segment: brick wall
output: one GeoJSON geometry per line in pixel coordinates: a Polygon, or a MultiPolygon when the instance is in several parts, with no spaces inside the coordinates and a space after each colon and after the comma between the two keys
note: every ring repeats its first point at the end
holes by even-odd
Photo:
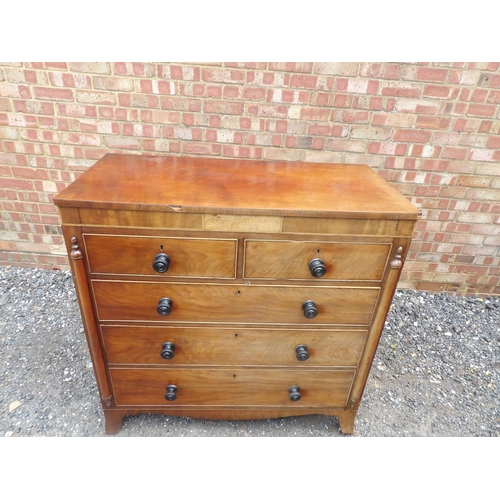
{"type": "Polygon", "coordinates": [[[400,283],[403,287],[474,294],[500,294],[500,63],[172,63],[95,63],[0,63],[0,264],[54,268],[68,267],[56,211],[51,197],[107,152],[189,155],[369,164],[423,211],[400,283]]]}

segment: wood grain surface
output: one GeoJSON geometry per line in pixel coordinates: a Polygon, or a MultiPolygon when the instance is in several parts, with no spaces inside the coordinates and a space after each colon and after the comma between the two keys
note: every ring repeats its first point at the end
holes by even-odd
{"type": "Polygon", "coordinates": [[[371,319],[377,297],[379,292],[378,288],[362,288],[303,286],[228,285],[181,283],[162,283],[92,280],[99,320],[182,322],[248,323],[259,324],[265,323],[278,324],[330,325],[341,324],[368,325],[371,319]],[[318,314],[313,320],[304,317],[302,305],[306,300],[313,300],[317,304],[318,314]],[[170,298],[173,303],[172,312],[167,316],[161,316],[156,309],[161,298],[170,298]]]}
{"type": "Polygon", "coordinates": [[[381,280],[384,271],[391,245],[385,244],[341,243],[322,242],[246,240],[244,278],[298,279],[314,279],[318,281],[337,280],[381,280]],[[327,270],[325,275],[320,278],[313,278],[309,268],[309,262],[315,258],[320,258],[324,263],[327,270]]]}
{"type": "Polygon", "coordinates": [[[210,406],[219,405],[252,406],[259,405],[304,407],[345,406],[354,374],[354,370],[343,370],[299,371],[292,369],[247,369],[243,368],[223,369],[135,369],[111,368],[110,372],[117,405],[151,405],[170,406],[199,405],[210,406]],[[169,402],[165,399],[166,387],[171,384],[178,386],[177,400],[169,402]],[[300,386],[302,399],[295,402],[290,401],[288,389],[292,386],[300,386]]]}
{"type": "Polygon", "coordinates": [[[141,275],[161,277],[177,276],[183,277],[235,278],[237,240],[221,240],[206,238],[140,237],[117,235],[107,235],[85,234],[84,237],[90,271],[96,273],[141,275]],[[166,253],[170,259],[169,269],[164,273],[159,273],[154,270],[152,265],[157,253],[166,253]]]}
{"type": "Polygon", "coordinates": [[[299,369],[317,366],[343,367],[356,367],[366,338],[367,330],[313,330],[238,328],[217,327],[211,328],[156,327],[134,326],[111,326],[103,325],[101,329],[108,362],[112,364],[154,364],[170,366],[183,365],[212,365],[217,366],[260,365],[291,366],[299,369]],[[171,342],[175,344],[174,357],[168,361],[161,356],[163,342],[171,342]],[[310,358],[305,361],[297,361],[295,348],[299,345],[306,345],[310,358]]]}
{"type": "Polygon", "coordinates": [[[107,154],[53,199],[56,206],[77,206],[82,208],[123,209],[146,211],[264,215],[268,216],[279,215],[310,217],[348,216],[353,218],[390,219],[395,218],[417,220],[419,211],[403,196],[367,165],[279,162],[270,162],[251,160],[138,155],[107,154]]]}

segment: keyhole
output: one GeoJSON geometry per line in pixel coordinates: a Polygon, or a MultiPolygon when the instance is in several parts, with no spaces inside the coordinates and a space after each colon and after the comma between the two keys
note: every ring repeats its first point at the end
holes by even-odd
{"type": "Polygon", "coordinates": [[[317,255],[320,254],[320,250],[318,247],[316,254],[317,252],[317,255]]]}
{"type": "Polygon", "coordinates": [[[160,244],[159,247],[160,251],[163,251],[163,245],[160,244]]]}
{"type": "Polygon", "coordinates": [[[237,296],[240,296],[241,295],[241,291],[238,290],[237,292],[237,296]]]}

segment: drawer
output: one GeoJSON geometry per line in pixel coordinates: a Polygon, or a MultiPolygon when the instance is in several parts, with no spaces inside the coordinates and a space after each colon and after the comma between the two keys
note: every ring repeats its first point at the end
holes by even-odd
{"type": "Polygon", "coordinates": [[[150,406],[187,406],[192,405],[215,406],[258,406],[329,407],[345,407],[355,371],[353,370],[321,370],[299,371],[292,369],[248,369],[242,368],[226,369],[133,369],[111,368],[110,373],[117,405],[150,406]],[[168,401],[165,397],[169,384],[177,387],[176,400],[168,401]],[[291,401],[289,389],[294,386],[299,387],[301,398],[297,401],[291,401]]]}
{"type": "Polygon", "coordinates": [[[384,243],[320,242],[300,241],[277,241],[245,240],[245,254],[244,277],[256,279],[315,279],[308,264],[314,259],[320,259],[327,270],[320,280],[370,280],[381,281],[392,244],[384,243]]]}
{"type": "Polygon", "coordinates": [[[85,234],[84,238],[89,268],[92,273],[156,276],[161,277],[194,277],[235,278],[237,240],[231,239],[180,238],[162,237],[85,234]],[[165,262],[164,254],[168,256],[168,269],[164,272],[157,272],[153,267],[153,263],[158,268],[158,263],[165,262]],[[155,263],[156,255],[162,255],[155,263]]]}
{"type": "Polygon", "coordinates": [[[378,295],[380,289],[373,287],[344,287],[220,284],[169,283],[93,280],[92,284],[99,319],[103,321],[147,321],[205,323],[261,323],[319,325],[341,324],[369,325],[378,295]],[[304,304],[311,301],[316,305],[317,315],[313,319],[304,316],[304,304]],[[160,305],[166,306],[167,302],[161,299],[169,299],[171,307],[169,315],[161,315],[157,310],[160,305]]]}
{"type": "Polygon", "coordinates": [[[269,365],[292,366],[298,368],[315,366],[346,367],[356,367],[367,335],[367,330],[325,330],[289,329],[285,330],[230,328],[202,328],[123,326],[110,326],[104,325],[101,330],[108,361],[112,364],[161,364],[170,366],[183,365],[269,365]],[[299,361],[300,354],[309,358],[299,361]]]}

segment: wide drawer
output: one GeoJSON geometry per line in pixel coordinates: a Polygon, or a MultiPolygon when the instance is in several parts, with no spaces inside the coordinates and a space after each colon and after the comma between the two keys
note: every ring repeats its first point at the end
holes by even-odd
{"type": "Polygon", "coordinates": [[[317,279],[326,280],[373,280],[380,281],[383,276],[391,245],[386,243],[317,242],[303,241],[266,241],[249,239],[245,241],[245,254],[244,277],[256,279],[315,279],[308,264],[315,259],[320,259],[325,268],[324,275],[317,279]]]}
{"type": "Polygon", "coordinates": [[[305,407],[345,407],[355,372],[354,370],[327,370],[307,371],[291,369],[248,369],[242,368],[226,369],[134,369],[111,368],[110,373],[113,386],[116,404],[120,406],[188,406],[192,405],[215,406],[284,406],[305,407]],[[176,400],[170,401],[165,398],[169,384],[177,387],[176,400]],[[298,387],[301,398],[297,401],[290,401],[290,387],[298,387]]]}
{"type": "MultiPolygon", "coordinates": [[[[198,277],[235,278],[237,240],[233,239],[177,238],[163,237],[84,234],[84,238],[89,268],[92,273],[153,276],[162,277],[198,277]],[[156,255],[167,255],[169,262],[167,271],[159,272],[154,269],[156,255]]],[[[159,257],[160,261],[166,257],[159,257]]]]}
{"type": "Polygon", "coordinates": [[[316,366],[329,366],[356,367],[366,338],[367,330],[328,330],[288,329],[284,330],[236,328],[159,327],[102,325],[102,334],[107,357],[109,364],[161,364],[170,366],[181,365],[270,365],[293,366],[298,368],[316,366]]]}
{"type": "Polygon", "coordinates": [[[105,321],[149,321],[198,323],[203,322],[296,324],[317,325],[344,324],[369,325],[380,289],[373,287],[340,287],[260,285],[169,283],[93,280],[92,282],[99,320],[105,321]],[[317,317],[307,319],[304,314],[304,304],[311,301],[316,305],[317,317]],[[163,303],[162,299],[170,299],[171,311],[168,315],[161,315],[157,309],[163,303]]]}

